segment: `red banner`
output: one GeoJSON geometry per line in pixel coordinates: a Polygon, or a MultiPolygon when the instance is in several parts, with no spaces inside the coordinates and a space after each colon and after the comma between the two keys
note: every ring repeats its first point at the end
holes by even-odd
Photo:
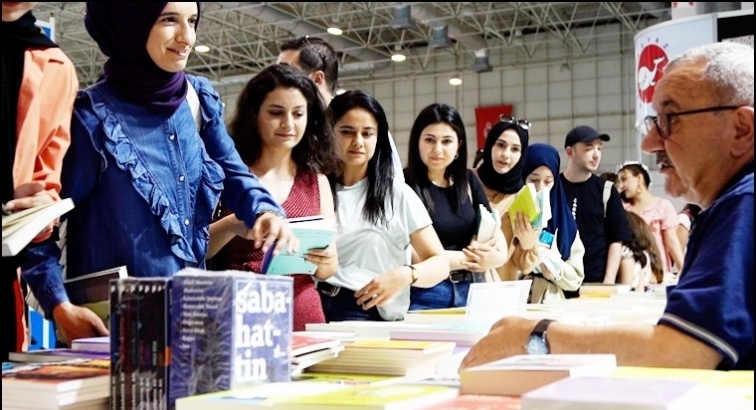
{"type": "Polygon", "coordinates": [[[511,116],[513,112],[513,105],[499,105],[493,106],[479,107],[475,108],[476,126],[477,148],[479,149],[485,147],[485,139],[490,129],[499,121],[499,117],[503,114],[504,115],[511,116]]]}

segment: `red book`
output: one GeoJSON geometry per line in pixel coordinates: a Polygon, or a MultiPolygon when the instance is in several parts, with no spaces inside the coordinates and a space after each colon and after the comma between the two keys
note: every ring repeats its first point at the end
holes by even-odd
{"type": "Polygon", "coordinates": [[[340,346],[342,342],[340,340],[324,338],[313,337],[298,335],[295,332],[292,336],[292,356],[298,356],[317,351],[340,346]]]}
{"type": "Polygon", "coordinates": [[[478,410],[482,409],[489,410],[521,410],[520,397],[506,396],[465,395],[460,395],[453,399],[436,404],[425,409],[430,410],[431,408],[434,410],[478,410]]]}

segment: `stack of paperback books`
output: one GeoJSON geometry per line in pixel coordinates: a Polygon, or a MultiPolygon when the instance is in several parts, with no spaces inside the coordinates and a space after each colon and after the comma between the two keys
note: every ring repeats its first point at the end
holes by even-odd
{"type": "Polygon", "coordinates": [[[32,410],[108,410],[108,398],[110,394],[109,361],[94,359],[73,359],[52,363],[18,364],[6,369],[5,364],[2,373],[2,409],[7,410],[19,409],[32,410]]]}

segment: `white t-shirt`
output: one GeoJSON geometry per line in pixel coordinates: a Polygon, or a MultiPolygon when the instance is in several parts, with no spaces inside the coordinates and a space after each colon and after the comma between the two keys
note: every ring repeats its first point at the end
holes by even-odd
{"type": "MultiPolygon", "coordinates": [[[[349,187],[336,185],[336,216],[339,231],[335,241],[338,251],[339,269],[336,274],[327,280],[328,283],[354,291],[361,289],[374,278],[389,270],[407,264],[406,252],[410,244],[410,235],[417,230],[431,225],[432,221],[422,201],[410,187],[403,182],[393,181],[393,207],[387,203],[386,213],[388,226],[375,226],[364,218],[363,211],[367,194],[367,177],[349,187]]],[[[408,286],[385,305],[378,307],[381,317],[387,320],[401,320],[409,307],[410,290],[408,286]]]]}

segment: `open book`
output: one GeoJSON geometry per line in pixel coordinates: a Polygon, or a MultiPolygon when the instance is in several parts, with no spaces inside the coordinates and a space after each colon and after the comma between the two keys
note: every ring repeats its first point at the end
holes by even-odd
{"type": "Polygon", "coordinates": [[[289,254],[284,250],[273,256],[274,247],[269,248],[263,259],[261,273],[271,275],[306,274],[313,275],[317,269],[316,265],[304,259],[304,255],[310,249],[322,249],[328,247],[335,237],[337,232],[337,227],[335,221],[331,219],[325,219],[321,216],[294,218],[287,219],[294,234],[299,240],[299,248],[295,254],[289,254]]]}
{"type": "Polygon", "coordinates": [[[56,221],[59,217],[74,208],[74,202],[69,198],[27,209],[7,215],[3,215],[2,220],[2,235],[3,257],[15,256],[22,250],[51,223],[56,221]]]}
{"type": "Polygon", "coordinates": [[[543,189],[537,193],[535,186],[531,183],[526,183],[516,195],[514,200],[508,210],[510,221],[514,225],[516,213],[520,210],[529,220],[534,228],[543,228],[551,217],[549,197],[549,189],[543,189]],[[547,210],[548,215],[542,214],[545,206],[547,210]]]}

